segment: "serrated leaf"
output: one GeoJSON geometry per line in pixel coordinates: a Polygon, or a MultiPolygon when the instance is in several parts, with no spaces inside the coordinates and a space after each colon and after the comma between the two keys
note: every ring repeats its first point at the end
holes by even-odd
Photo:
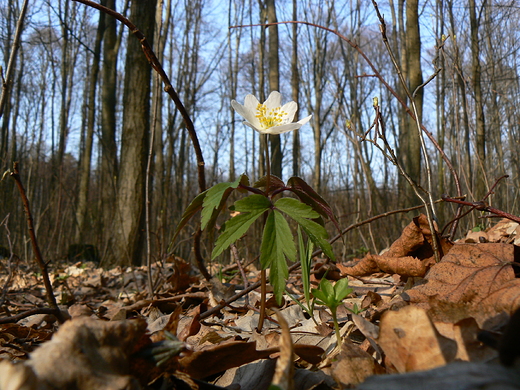
{"type": "Polygon", "coordinates": [[[289,198],[282,198],[275,202],[275,207],[285,213],[299,224],[304,230],[313,243],[321,248],[324,254],[332,260],[336,260],[332,251],[332,247],[328,241],[328,234],[325,228],[319,224],[311,220],[318,217],[320,215],[309,206],[295,199],[289,198]]]}
{"type": "Polygon", "coordinates": [[[207,193],[203,201],[201,216],[201,229],[203,230],[207,227],[208,223],[214,215],[214,211],[219,209],[222,203],[223,198],[227,198],[230,193],[229,189],[236,189],[242,180],[242,176],[233,182],[219,183],[207,190],[207,193]]]}
{"type": "Polygon", "coordinates": [[[291,217],[291,218],[296,219],[295,217],[312,219],[319,218],[319,214],[315,211],[309,206],[296,199],[290,198],[280,198],[275,202],[275,207],[282,211],[291,217]]]}
{"type": "Polygon", "coordinates": [[[256,194],[235,202],[235,209],[241,213],[227,221],[222,227],[222,231],[215,244],[212,254],[212,259],[213,259],[222,253],[232,243],[239,239],[248,229],[255,220],[267,210],[271,207],[271,202],[265,196],[256,194]]]}
{"type": "Polygon", "coordinates": [[[272,206],[271,202],[266,196],[258,194],[254,194],[249,196],[242,199],[238,200],[234,203],[234,210],[240,212],[255,212],[259,210],[263,210],[264,211],[272,206]]]}
{"type": "Polygon", "coordinates": [[[339,224],[334,214],[332,209],[328,203],[308,184],[302,179],[298,177],[292,177],[287,181],[287,186],[290,187],[292,192],[300,198],[300,200],[306,204],[310,205],[312,208],[323,216],[329,218],[335,226],[338,231],[341,232],[339,224]]]}
{"type": "Polygon", "coordinates": [[[286,220],[280,212],[275,209],[268,217],[264,229],[261,248],[260,261],[263,269],[270,269],[269,279],[270,283],[273,287],[276,300],[280,305],[287,281],[288,275],[288,268],[286,258],[294,262],[296,258],[296,249],[290,228],[286,220]]]}
{"type": "MultiPolygon", "coordinates": [[[[279,189],[284,188],[286,187],[284,182],[281,179],[274,175],[270,175],[270,178],[269,191],[264,191],[268,193],[271,191],[279,189]]],[[[267,176],[266,175],[253,184],[254,189],[255,188],[265,188],[267,184],[267,176]]]]}

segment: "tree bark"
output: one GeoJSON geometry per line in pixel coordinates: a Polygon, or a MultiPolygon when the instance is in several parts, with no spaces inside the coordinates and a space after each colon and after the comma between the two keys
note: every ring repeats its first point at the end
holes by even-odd
{"type": "Polygon", "coordinates": [[[101,46],[105,24],[104,14],[100,13],[99,23],[97,29],[91,68],[91,73],[89,83],[87,111],[88,109],[87,120],[87,126],[85,138],[85,146],[82,152],[80,162],[80,175],[77,207],[76,212],[76,226],[75,243],[83,243],[83,241],[86,225],[85,223],[88,210],[88,199],[90,180],[90,173],[96,113],[96,93],[98,81],[101,46]]]}
{"type": "MultiPolygon", "coordinates": [[[[300,81],[298,65],[298,24],[294,23],[292,26],[293,42],[292,46],[291,67],[291,80],[292,100],[296,102],[299,108],[299,91],[300,87],[299,82],[300,81]]],[[[300,176],[300,137],[299,130],[295,130],[293,133],[292,165],[292,176],[300,176]]],[[[297,0],[292,0],[293,9],[293,13],[292,17],[294,21],[298,20],[297,7],[297,0]]],[[[298,116],[299,110],[295,114],[294,121],[298,120],[298,116]]]]}
{"type": "MultiPolygon", "coordinates": [[[[146,163],[150,125],[150,116],[151,68],[141,49],[141,43],[131,34],[128,38],[127,52],[125,63],[125,74],[123,98],[123,117],[121,163],[116,204],[115,228],[113,232],[115,239],[114,247],[117,263],[123,265],[140,264],[142,260],[142,247],[144,215],[144,190],[146,163]]],[[[131,6],[131,20],[133,20],[152,46],[154,33],[156,0],[133,0],[131,6]]]]}
{"type": "MultiPolygon", "coordinates": [[[[469,0],[469,9],[471,37],[472,78],[472,84],[475,95],[476,137],[476,144],[477,158],[476,165],[478,174],[476,175],[475,192],[476,199],[481,199],[487,193],[485,180],[486,160],[486,147],[485,149],[486,136],[483,98],[482,94],[481,79],[480,50],[478,34],[479,25],[479,21],[477,20],[475,0],[469,0]]],[[[485,6],[486,0],[482,6],[485,6]]]]}
{"type": "MultiPolygon", "coordinates": [[[[412,95],[417,87],[423,83],[421,64],[421,44],[419,24],[418,4],[418,0],[408,0],[405,5],[406,25],[402,47],[403,52],[401,56],[402,64],[407,64],[401,68],[408,84],[407,87],[412,95]]],[[[420,183],[421,177],[421,147],[417,123],[403,112],[405,119],[399,131],[399,153],[404,169],[415,182],[420,183]]],[[[400,175],[399,185],[399,189],[402,194],[402,207],[415,199],[414,191],[400,175]]],[[[417,108],[418,116],[417,120],[422,122],[423,95],[423,90],[420,88],[415,97],[415,103],[417,108]]]]}
{"type": "MultiPolygon", "coordinates": [[[[275,91],[279,91],[279,49],[278,26],[274,25],[268,27],[269,31],[268,39],[269,45],[268,59],[269,69],[269,84],[270,92],[275,91]]],[[[282,178],[282,157],[280,135],[269,135],[271,154],[271,174],[282,178]]],[[[275,4],[275,0],[266,0],[267,14],[268,23],[276,23],[277,20],[275,4]]]]}
{"type": "MultiPolygon", "coordinates": [[[[101,155],[100,186],[101,190],[100,197],[100,204],[101,216],[98,229],[103,236],[104,247],[103,252],[108,263],[112,263],[116,260],[112,251],[114,235],[111,229],[114,217],[116,193],[116,184],[118,173],[118,158],[116,140],[117,76],[117,59],[120,43],[117,36],[117,21],[109,15],[104,15],[105,23],[103,42],[103,56],[101,98],[101,128],[100,147],[101,155]]],[[[107,7],[115,10],[115,0],[104,0],[107,7]]]]}

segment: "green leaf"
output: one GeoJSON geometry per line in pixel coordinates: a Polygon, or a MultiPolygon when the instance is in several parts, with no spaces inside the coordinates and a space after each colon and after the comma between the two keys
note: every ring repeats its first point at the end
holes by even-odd
{"type": "Polygon", "coordinates": [[[312,241],[317,246],[319,246],[327,257],[334,261],[335,257],[330,244],[328,241],[328,234],[325,228],[319,224],[311,220],[311,219],[319,217],[319,214],[309,206],[293,198],[282,198],[275,202],[274,206],[285,213],[294,220],[301,226],[312,241]]]}
{"type": "Polygon", "coordinates": [[[344,278],[337,281],[334,285],[326,278],[322,278],[319,285],[319,289],[312,289],[312,294],[322,302],[318,302],[327,306],[335,313],[336,308],[340,305],[345,297],[353,291],[348,285],[348,279],[344,278]]]}
{"type": "Polygon", "coordinates": [[[315,211],[309,206],[296,199],[290,198],[281,198],[275,203],[275,207],[288,215],[292,218],[296,220],[296,218],[308,218],[312,219],[319,218],[319,214],[315,211]]]}
{"type": "Polygon", "coordinates": [[[305,245],[301,231],[301,227],[299,225],[297,230],[299,247],[301,269],[302,275],[302,280],[304,292],[306,302],[310,307],[310,279],[312,259],[313,244],[311,240],[308,240],[307,245],[305,245]]]}
{"type": "Polygon", "coordinates": [[[350,294],[353,290],[352,288],[349,288],[349,283],[348,278],[343,278],[339,280],[338,280],[334,286],[334,292],[335,300],[339,302],[341,302],[346,296],[350,294]]]}
{"type": "Polygon", "coordinates": [[[214,210],[221,210],[222,201],[227,199],[232,190],[237,188],[244,175],[243,175],[234,182],[219,183],[209,189],[204,199],[202,207],[203,207],[201,215],[201,229],[204,230],[214,215],[214,210]]]}
{"type": "Polygon", "coordinates": [[[312,291],[313,296],[317,299],[317,303],[319,304],[328,306],[328,298],[322,290],[316,289],[313,288],[312,291]]]}
{"type": "Polygon", "coordinates": [[[286,282],[288,275],[288,268],[286,258],[294,262],[296,258],[296,249],[290,228],[286,220],[280,212],[275,209],[268,217],[264,229],[261,248],[260,261],[263,269],[270,269],[269,279],[270,283],[273,287],[276,300],[280,304],[285,290],[286,282]]]}
{"type": "Polygon", "coordinates": [[[331,303],[335,302],[334,301],[335,295],[334,287],[331,282],[327,279],[326,278],[322,278],[320,282],[320,289],[324,292],[327,297],[327,300],[331,303]]]}
{"type": "Polygon", "coordinates": [[[255,220],[267,210],[271,207],[271,203],[268,198],[262,195],[255,194],[235,202],[235,209],[241,213],[232,218],[225,223],[222,228],[222,232],[216,242],[212,254],[212,259],[213,259],[222,253],[232,243],[239,239],[248,229],[255,220]]]}
{"type": "Polygon", "coordinates": [[[234,210],[242,213],[247,212],[256,212],[260,210],[264,211],[272,206],[271,201],[266,196],[259,194],[254,194],[249,196],[242,199],[238,200],[234,203],[234,210]]]}

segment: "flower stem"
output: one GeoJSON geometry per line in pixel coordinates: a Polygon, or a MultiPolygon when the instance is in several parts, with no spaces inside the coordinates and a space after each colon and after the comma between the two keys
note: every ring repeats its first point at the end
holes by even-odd
{"type": "MultiPolygon", "coordinates": [[[[267,283],[266,270],[262,268],[261,275],[261,284],[260,311],[259,320],[257,328],[258,332],[262,331],[265,316],[265,312],[267,283]]],[[[265,148],[266,157],[265,161],[266,167],[266,185],[265,192],[266,196],[270,196],[269,195],[271,164],[269,156],[269,136],[265,134],[266,140],[266,150],[265,148]]],[[[265,215],[264,217],[264,226],[265,224],[265,215]]]]}
{"type": "Polygon", "coordinates": [[[259,322],[258,320],[257,330],[260,334],[262,330],[265,317],[266,301],[266,290],[267,290],[266,286],[267,282],[266,271],[267,270],[263,269],[261,271],[261,290],[260,307],[259,322]]]}
{"type": "Polygon", "coordinates": [[[266,135],[266,151],[265,149],[266,155],[266,189],[265,191],[268,196],[269,194],[270,183],[271,169],[271,164],[269,152],[269,135],[266,135]]]}
{"type": "Polygon", "coordinates": [[[339,326],[337,319],[337,315],[336,310],[331,310],[334,324],[335,332],[337,340],[337,344],[339,348],[341,347],[342,343],[339,326]]]}

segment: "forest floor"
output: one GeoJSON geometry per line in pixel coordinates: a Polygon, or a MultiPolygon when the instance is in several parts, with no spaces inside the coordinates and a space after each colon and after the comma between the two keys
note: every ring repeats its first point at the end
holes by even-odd
{"type": "MultiPolygon", "coordinates": [[[[315,305],[313,319],[288,296],[280,307],[272,298],[267,303],[267,319],[261,332],[257,330],[261,294],[255,290],[233,301],[229,298],[260,279],[260,271],[252,264],[243,264],[243,274],[231,265],[217,273],[223,279],[207,282],[184,260],[172,257],[151,267],[156,296],[150,300],[147,290],[147,267],[103,269],[91,262],[53,265],[49,269],[55,296],[67,321],[60,325],[55,317],[44,311],[13,322],[9,318],[30,310],[47,308],[42,277],[34,265],[2,261],[0,285],[4,286],[0,324],[0,389],[216,389],[220,388],[250,390],[277,389],[417,389],[428,388],[459,389],[520,389],[520,369],[514,364],[520,353],[520,312],[520,286],[516,264],[519,260],[520,226],[504,219],[485,232],[474,232],[456,243],[440,242],[442,258],[436,263],[432,250],[432,236],[422,216],[413,219],[389,250],[379,255],[370,254],[347,263],[331,264],[316,257],[311,281],[316,288],[323,275],[334,281],[347,277],[352,291],[338,308],[337,315],[343,342],[338,348],[331,311],[325,306],[315,305]],[[210,316],[203,314],[224,301],[226,306],[210,316]]],[[[288,277],[287,290],[305,306],[301,274],[295,271],[288,277]]]]}

